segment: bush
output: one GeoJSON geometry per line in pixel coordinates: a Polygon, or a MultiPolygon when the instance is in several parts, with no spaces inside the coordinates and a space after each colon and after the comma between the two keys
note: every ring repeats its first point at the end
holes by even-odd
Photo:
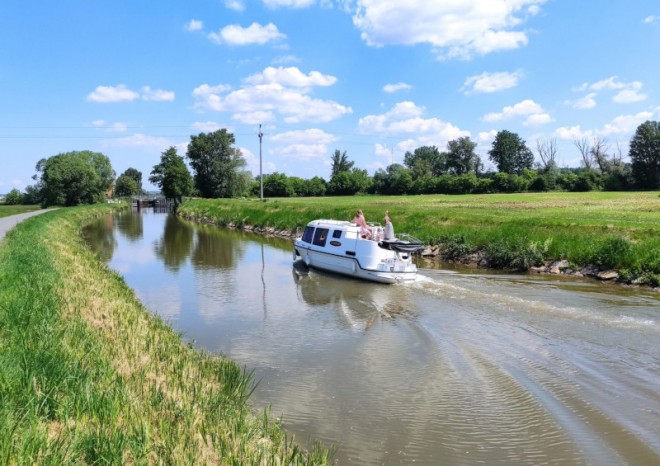
{"type": "Polygon", "coordinates": [[[459,259],[475,251],[476,249],[466,238],[464,234],[456,234],[441,237],[438,241],[440,248],[440,252],[443,258],[452,260],[459,259]]]}
{"type": "Polygon", "coordinates": [[[609,238],[603,241],[596,250],[595,263],[596,265],[609,268],[620,268],[625,265],[630,264],[630,257],[632,250],[632,246],[627,239],[620,237],[615,237],[613,238],[609,238]]]}
{"type": "Polygon", "coordinates": [[[534,266],[541,265],[552,241],[547,239],[544,243],[522,239],[518,241],[506,241],[502,240],[489,244],[484,251],[490,266],[495,268],[510,269],[517,271],[525,271],[534,266]]]}

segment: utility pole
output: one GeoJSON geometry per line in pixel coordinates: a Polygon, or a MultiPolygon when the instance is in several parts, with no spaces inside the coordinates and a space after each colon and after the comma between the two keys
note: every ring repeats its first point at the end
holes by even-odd
{"type": "Polygon", "coordinates": [[[258,132],[259,141],[260,147],[259,145],[260,167],[260,199],[262,202],[264,198],[263,193],[263,184],[262,163],[262,140],[263,134],[261,130],[261,124],[259,124],[259,134],[258,132]]]}

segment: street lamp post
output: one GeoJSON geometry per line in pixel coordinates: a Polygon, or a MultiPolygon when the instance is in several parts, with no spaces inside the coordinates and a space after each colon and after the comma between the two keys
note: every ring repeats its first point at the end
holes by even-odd
{"type": "Polygon", "coordinates": [[[259,124],[259,134],[258,132],[259,141],[260,147],[259,145],[260,167],[260,199],[262,202],[264,198],[263,193],[263,184],[262,163],[262,140],[263,134],[261,130],[261,124],[259,124]]]}

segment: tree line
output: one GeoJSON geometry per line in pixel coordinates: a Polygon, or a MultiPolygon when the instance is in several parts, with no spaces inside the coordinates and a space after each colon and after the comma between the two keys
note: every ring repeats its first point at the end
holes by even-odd
{"type": "MultiPolygon", "coordinates": [[[[621,147],[611,149],[603,139],[596,137],[591,141],[583,138],[572,141],[582,156],[580,168],[558,168],[556,140],[536,141],[537,160],[523,139],[506,129],[498,132],[488,153],[489,160],[497,167],[497,171],[484,171],[484,164],[475,150],[477,145],[468,136],[449,141],[444,152],[434,146],[424,146],[405,153],[403,164],[392,164],[370,176],[365,169],[358,168],[345,151],[336,150],[331,156],[331,175],[329,181],[317,176],[305,179],[276,172],[263,176],[263,192],[266,197],[279,197],[369,194],[457,194],[564,191],[660,189],[660,122],[647,121],[638,126],[629,146],[629,162],[624,162],[621,147]]],[[[149,181],[160,188],[163,195],[180,201],[185,196],[220,198],[259,196],[262,181],[245,169],[246,162],[240,150],[236,148],[234,135],[224,128],[214,132],[192,135],[185,156],[179,155],[175,147],[168,148],[150,173],[149,181]]],[[[36,167],[35,184],[27,188],[25,194],[13,189],[5,198],[5,203],[18,203],[67,206],[101,201],[112,193],[116,196],[130,196],[142,193],[142,173],[131,167],[116,178],[108,158],[104,154],[88,151],[59,154],[39,161],[36,167]]]]}

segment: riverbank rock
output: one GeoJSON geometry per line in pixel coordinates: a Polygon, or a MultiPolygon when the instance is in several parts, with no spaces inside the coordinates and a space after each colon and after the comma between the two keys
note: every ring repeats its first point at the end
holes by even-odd
{"type": "Polygon", "coordinates": [[[604,271],[600,272],[596,275],[598,279],[603,280],[615,280],[619,278],[619,274],[615,271],[611,270],[606,270],[608,271],[604,271]]]}

